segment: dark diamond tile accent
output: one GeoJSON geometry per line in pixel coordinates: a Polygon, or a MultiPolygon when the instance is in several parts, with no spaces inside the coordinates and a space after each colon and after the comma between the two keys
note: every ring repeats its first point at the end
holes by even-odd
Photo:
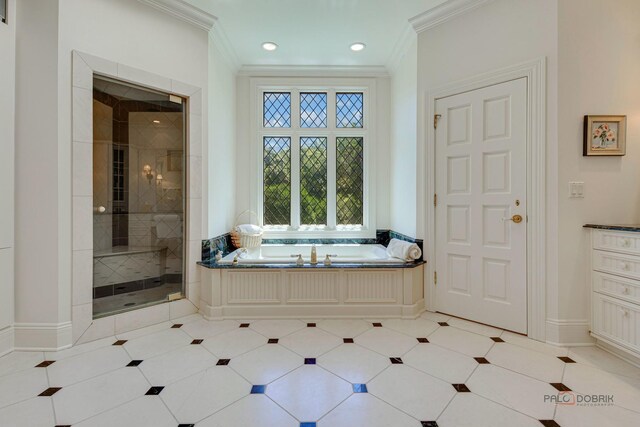
{"type": "Polygon", "coordinates": [[[195,424],[179,424],[178,427],[195,427],[195,424]]]}
{"type": "Polygon", "coordinates": [[[37,396],[47,397],[52,396],[60,390],[63,388],[59,387],[50,387],[42,392],[37,396]]]}
{"type": "Polygon", "coordinates": [[[147,395],[159,395],[162,391],[164,388],[164,386],[153,386],[144,394],[147,395]]]}
{"type": "Polygon", "coordinates": [[[548,427],[562,427],[554,420],[539,420],[539,421],[543,426],[548,427]]]}
{"type": "Polygon", "coordinates": [[[452,384],[452,385],[457,392],[470,392],[470,389],[464,384],[452,384]]]}
{"type": "Polygon", "coordinates": [[[424,427],[438,427],[438,425],[436,421],[421,421],[421,426],[424,427]]]}
{"type": "Polygon", "coordinates": [[[559,391],[572,391],[571,389],[562,383],[550,383],[550,385],[557,389],[559,391]]]}
{"type": "Polygon", "coordinates": [[[307,327],[316,327],[316,323],[307,323],[307,327]]]}
{"type": "Polygon", "coordinates": [[[112,344],[115,346],[120,346],[124,345],[127,341],[128,340],[118,340],[112,344]]]}
{"type": "Polygon", "coordinates": [[[482,357],[475,357],[474,359],[480,364],[490,364],[490,363],[486,358],[482,357]]]}
{"type": "Polygon", "coordinates": [[[195,339],[190,343],[193,345],[197,345],[201,344],[204,340],[202,339],[195,339]]]}
{"type": "Polygon", "coordinates": [[[266,389],[266,385],[253,385],[251,389],[251,394],[264,394],[266,389]]]}
{"type": "Polygon", "coordinates": [[[248,328],[250,324],[248,323],[241,323],[239,327],[242,328],[248,328]]]}
{"type": "Polygon", "coordinates": [[[377,322],[372,324],[374,328],[375,327],[381,327],[383,326],[382,323],[377,322]]]}
{"type": "Polygon", "coordinates": [[[54,427],[73,427],[70,425],[57,425],[54,427]]]}
{"type": "Polygon", "coordinates": [[[171,328],[180,328],[184,325],[182,324],[173,324],[171,328]]]}
{"type": "Polygon", "coordinates": [[[343,341],[345,343],[354,343],[354,339],[352,338],[344,338],[343,341]]]}
{"type": "Polygon", "coordinates": [[[560,356],[557,358],[566,363],[577,363],[574,360],[568,357],[564,356],[560,356]]]}
{"type": "Polygon", "coordinates": [[[502,338],[498,337],[491,337],[491,339],[495,342],[500,343],[505,342],[502,338]]]}
{"type": "Polygon", "coordinates": [[[127,365],[125,366],[130,367],[136,367],[140,365],[143,361],[144,360],[133,360],[127,365]]]}
{"type": "Polygon", "coordinates": [[[417,338],[417,341],[420,343],[429,343],[428,339],[426,338],[417,338]]]}
{"type": "Polygon", "coordinates": [[[45,368],[49,366],[54,363],[55,363],[55,361],[51,361],[45,360],[34,367],[41,368],[45,368]]]}
{"type": "Polygon", "coordinates": [[[403,364],[403,362],[401,358],[399,357],[390,357],[390,360],[392,364],[403,364]]]}
{"type": "Polygon", "coordinates": [[[368,390],[366,384],[353,384],[353,392],[356,393],[368,393],[368,390]]]}
{"type": "Polygon", "coordinates": [[[215,364],[218,366],[225,366],[229,364],[230,360],[231,359],[219,359],[217,363],[215,364]]]}
{"type": "Polygon", "coordinates": [[[316,422],[301,422],[300,425],[300,427],[315,427],[317,426],[316,422]]]}
{"type": "Polygon", "coordinates": [[[305,358],[304,360],[304,364],[307,365],[315,365],[316,363],[316,359],[314,358],[305,358]]]}
{"type": "Polygon", "coordinates": [[[275,338],[270,338],[272,339],[268,339],[268,344],[277,344],[279,341],[279,339],[275,338]]]}
{"type": "Polygon", "coordinates": [[[439,322],[437,323],[441,326],[448,326],[450,325],[446,322],[439,322]]]}

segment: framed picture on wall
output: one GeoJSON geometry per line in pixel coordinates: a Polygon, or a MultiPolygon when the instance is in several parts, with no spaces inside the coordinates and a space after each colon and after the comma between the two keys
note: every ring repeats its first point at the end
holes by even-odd
{"type": "Polygon", "coordinates": [[[626,116],[617,115],[606,115],[602,116],[586,115],[584,119],[584,141],[583,156],[624,156],[626,153],[626,116]]]}

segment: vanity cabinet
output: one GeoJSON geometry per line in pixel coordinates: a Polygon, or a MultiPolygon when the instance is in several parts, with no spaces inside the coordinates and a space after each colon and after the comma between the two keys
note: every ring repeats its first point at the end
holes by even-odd
{"type": "Polygon", "coordinates": [[[625,352],[635,360],[640,357],[640,228],[635,230],[629,226],[627,230],[605,229],[591,229],[590,262],[591,300],[591,335],[616,350],[625,352]]]}

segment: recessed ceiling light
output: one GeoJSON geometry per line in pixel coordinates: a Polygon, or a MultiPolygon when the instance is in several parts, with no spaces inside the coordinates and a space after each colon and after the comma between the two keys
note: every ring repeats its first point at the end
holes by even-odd
{"type": "Polygon", "coordinates": [[[351,50],[357,52],[357,51],[361,51],[365,48],[365,44],[360,42],[358,42],[351,44],[350,47],[351,50]]]}
{"type": "Polygon", "coordinates": [[[153,120],[153,123],[158,124],[161,122],[158,120],[153,120]]]}
{"type": "Polygon", "coordinates": [[[262,48],[265,50],[269,51],[273,51],[277,49],[278,45],[272,42],[265,42],[262,44],[262,48]]]}

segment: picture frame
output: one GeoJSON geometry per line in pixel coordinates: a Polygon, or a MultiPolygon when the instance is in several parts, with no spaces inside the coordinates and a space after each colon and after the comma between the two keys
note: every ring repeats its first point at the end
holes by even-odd
{"type": "Polygon", "coordinates": [[[626,153],[626,115],[585,115],[584,120],[584,127],[583,156],[624,156],[626,153]]]}

